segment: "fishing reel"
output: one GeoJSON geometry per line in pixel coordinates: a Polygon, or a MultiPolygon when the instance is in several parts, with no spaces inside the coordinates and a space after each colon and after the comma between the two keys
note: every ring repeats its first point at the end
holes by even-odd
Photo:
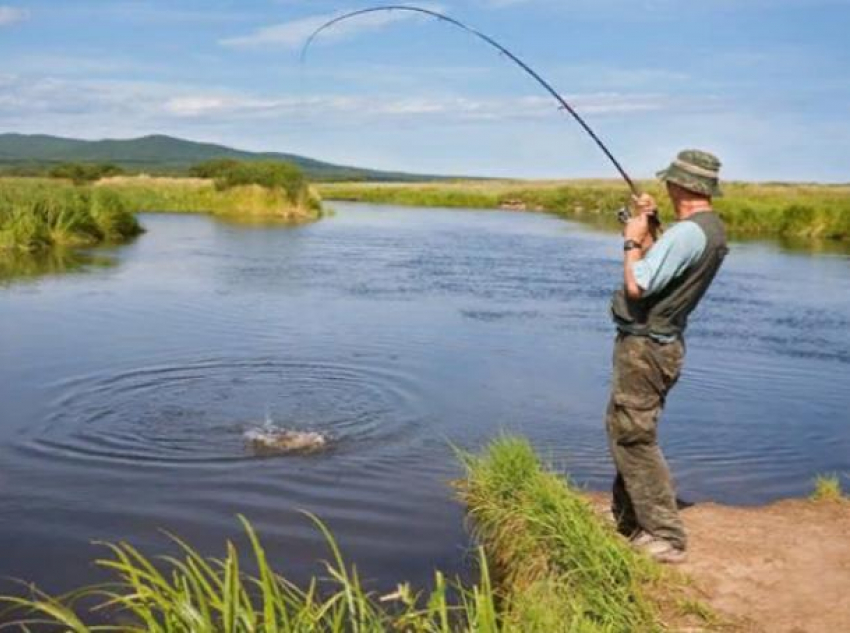
{"type": "MultiPolygon", "coordinates": [[[[634,216],[631,210],[628,206],[624,206],[616,211],[616,216],[619,223],[624,225],[634,216]]],[[[661,223],[657,209],[649,214],[649,222],[651,230],[656,231],[661,230],[661,223]]]]}
{"type": "Polygon", "coordinates": [[[619,209],[616,212],[617,219],[620,224],[625,224],[631,219],[632,215],[631,211],[628,206],[624,206],[619,209]]]}

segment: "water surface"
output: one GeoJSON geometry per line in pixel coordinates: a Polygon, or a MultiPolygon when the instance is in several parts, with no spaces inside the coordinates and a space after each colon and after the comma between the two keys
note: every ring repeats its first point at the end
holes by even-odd
{"type": "MultiPolygon", "coordinates": [[[[505,429],[526,434],[546,457],[590,488],[606,488],[612,473],[602,429],[613,335],[607,316],[607,296],[619,280],[619,239],[548,215],[492,211],[432,210],[338,204],[336,216],[298,228],[231,226],[200,215],[144,215],[145,236],[111,252],[112,266],[0,286],[0,575],[30,579],[55,592],[98,579],[91,541],[125,539],[153,553],[167,549],[160,527],[176,532],[210,554],[221,554],[224,538],[238,536],[237,512],[252,519],[281,570],[298,579],[315,572],[327,550],[300,510],[313,511],[326,521],[367,578],[384,588],[406,579],[422,585],[437,567],[451,573],[462,571],[467,544],[462,507],[454,501],[447,483],[459,474],[450,444],[477,448],[505,429]],[[279,426],[330,434],[334,447],[322,454],[257,458],[246,448],[244,434],[268,420],[279,426]]],[[[750,504],[806,493],[816,473],[850,471],[850,257],[846,254],[789,253],[769,244],[738,243],[691,326],[684,377],[671,395],[660,433],[684,498],[750,504]]]]}

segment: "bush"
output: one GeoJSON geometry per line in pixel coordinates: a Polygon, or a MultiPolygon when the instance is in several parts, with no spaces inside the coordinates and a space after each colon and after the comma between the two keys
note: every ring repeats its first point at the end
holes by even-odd
{"type": "Polygon", "coordinates": [[[189,173],[192,177],[211,179],[216,179],[238,166],[240,162],[234,159],[213,159],[195,165],[189,169],[189,173]]]}
{"type": "Polygon", "coordinates": [[[256,185],[272,190],[282,190],[290,202],[295,205],[302,203],[308,195],[308,183],[301,170],[294,164],[278,161],[254,161],[246,162],[229,159],[216,159],[195,165],[190,171],[193,176],[213,179],[217,190],[222,191],[241,186],[256,185]]]}
{"type": "Polygon", "coordinates": [[[63,163],[51,169],[47,174],[53,178],[57,178],[68,179],[78,185],[93,182],[102,178],[120,175],[125,171],[116,165],[103,163],[99,164],[79,163],[63,163]]]}

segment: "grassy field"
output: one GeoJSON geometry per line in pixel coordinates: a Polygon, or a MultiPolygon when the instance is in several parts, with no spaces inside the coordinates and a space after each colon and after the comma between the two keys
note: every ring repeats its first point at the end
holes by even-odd
{"type": "MultiPolygon", "coordinates": [[[[324,184],[318,188],[325,199],[433,207],[495,208],[501,207],[549,211],[565,217],[615,226],[615,211],[628,200],[628,191],[622,183],[614,181],[584,180],[580,181],[464,181],[451,183],[403,184],[356,184],[346,183],[324,184]]],[[[850,241],[850,186],[735,183],[727,183],[725,187],[725,196],[716,200],[716,207],[723,217],[730,232],[738,236],[756,236],[850,241]]],[[[656,182],[645,182],[640,185],[648,192],[656,196],[666,221],[672,220],[672,212],[661,185],[656,182]]]]}
{"type": "Polygon", "coordinates": [[[67,630],[80,633],[103,630],[86,623],[87,612],[77,604],[94,601],[112,612],[122,631],[197,633],[379,632],[396,631],[431,633],[634,633],[668,630],[670,622],[682,623],[697,613],[704,626],[712,612],[694,600],[682,600],[678,582],[649,560],[635,553],[595,512],[587,499],[564,478],[544,468],[526,440],[502,437],[478,455],[462,454],[467,476],[458,485],[478,541],[478,581],[465,587],[436,572],[432,590],[420,594],[404,583],[388,595],[379,596],[367,591],[357,570],[346,563],[328,529],[314,518],[327,540],[330,557],[324,577],[299,588],[276,573],[250,523],[242,519],[252,545],[251,559],[258,572],[251,577],[243,572],[245,563],[232,543],[228,543],[224,560],[210,561],[178,539],[182,556],[152,560],[125,543],[107,546],[111,556],[96,562],[116,575],[115,584],[77,591],[64,598],[53,598],[32,589],[28,596],[0,598],[0,618],[3,622],[37,620],[59,623],[67,630]]]}

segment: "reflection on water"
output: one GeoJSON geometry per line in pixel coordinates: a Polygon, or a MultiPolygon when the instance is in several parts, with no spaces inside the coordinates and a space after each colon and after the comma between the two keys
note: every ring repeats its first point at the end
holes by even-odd
{"type": "MultiPolygon", "coordinates": [[[[316,562],[328,554],[320,537],[299,511],[309,509],[328,523],[344,549],[375,586],[391,588],[402,579],[419,585],[431,579],[433,570],[462,571],[467,543],[462,507],[454,500],[448,482],[460,475],[452,445],[474,449],[506,429],[526,434],[547,459],[592,488],[607,488],[612,474],[601,420],[606,405],[613,335],[607,299],[620,278],[620,241],[613,235],[543,214],[471,210],[418,210],[337,204],[338,214],[318,223],[291,228],[233,226],[202,215],[146,215],[147,235],[127,247],[15,266],[42,275],[46,270],[91,270],[100,265],[97,253],[115,259],[108,274],[54,276],[49,282],[0,287],[0,573],[61,590],[100,580],[90,564],[92,539],[123,540],[160,552],[164,545],[157,528],[166,527],[212,555],[239,530],[234,515],[248,515],[262,535],[275,566],[296,579],[321,571],[316,562]],[[287,439],[286,430],[330,439],[327,450],[269,456],[249,443],[254,439],[287,439]]],[[[661,435],[684,499],[758,503],[806,493],[818,472],[850,473],[850,256],[789,253],[768,242],[737,242],[688,332],[688,361],[664,415],[661,435]]]]}
{"type": "Polygon", "coordinates": [[[23,281],[54,274],[82,271],[93,267],[102,268],[115,265],[115,259],[111,256],[87,250],[54,248],[31,253],[22,251],[0,249],[0,285],[18,281],[23,281]]]}
{"type": "Polygon", "coordinates": [[[796,237],[762,238],[747,236],[735,239],[742,242],[759,242],[769,245],[774,245],[787,252],[811,255],[824,254],[850,256],[850,240],[844,240],[796,237]]]}

